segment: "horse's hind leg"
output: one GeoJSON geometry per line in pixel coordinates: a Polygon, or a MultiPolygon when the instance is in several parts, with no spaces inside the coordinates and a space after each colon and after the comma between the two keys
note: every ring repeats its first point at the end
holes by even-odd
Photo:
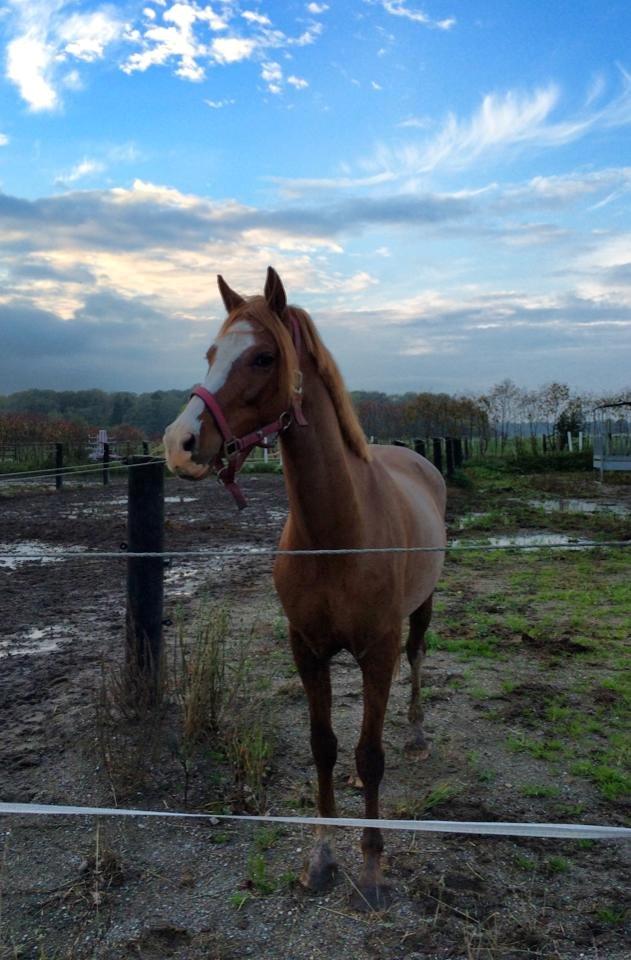
{"type": "Polygon", "coordinates": [[[426,759],[430,752],[430,745],[425,736],[423,729],[424,715],[421,702],[421,664],[426,652],[425,636],[432,616],[433,594],[409,616],[409,634],[406,646],[406,651],[411,670],[411,692],[408,717],[412,730],[412,737],[406,744],[406,749],[416,752],[420,759],[426,759]]]}
{"type": "MultiPolygon", "coordinates": [[[[290,629],[290,640],[295,661],[308,699],[310,719],[311,747],[317,771],[318,785],[318,812],[320,817],[336,817],[336,812],[332,773],[337,757],[337,741],[331,726],[331,690],[329,660],[316,657],[306,645],[296,631],[290,629]]],[[[300,879],[303,886],[314,891],[323,890],[335,877],[337,869],[331,838],[331,827],[316,827],[317,841],[300,879]]]]}

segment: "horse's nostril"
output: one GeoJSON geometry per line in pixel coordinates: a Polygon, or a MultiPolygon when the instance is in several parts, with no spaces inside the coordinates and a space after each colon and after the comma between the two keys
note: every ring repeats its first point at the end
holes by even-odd
{"type": "Polygon", "coordinates": [[[188,452],[192,452],[195,448],[195,436],[191,434],[182,444],[183,449],[188,452]]]}

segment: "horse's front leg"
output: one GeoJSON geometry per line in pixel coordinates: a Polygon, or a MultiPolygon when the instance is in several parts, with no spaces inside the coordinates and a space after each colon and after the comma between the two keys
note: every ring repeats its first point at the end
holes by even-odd
{"type": "MultiPolygon", "coordinates": [[[[356,750],[357,771],[364,786],[365,800],[365,815],[367,819],[379,819],[379,787],[384,774],[385,762],[382,738],[384,720],[395,664],[399,655],[400,635],[394,631],[392,636],[385,637],[381,642],[375,644],[360,661],[363,677],[363,718],[360,738],[356,750]]],[[[360,910],[372,909],[377,910],[387,907],[391,901],[390,889],[384,882],[381,867],[381,856],[384,847],[381,829],[373,828],[364,828],[361,844],[364,861],[360,877],[352,898],[353,906],[360,910]]]]}
{"type": "MultiPolygon", "coordinates": [[[[336,812],[332,772],[337,758],[337,740],[333,732],[331,722],[331,689],[329,659],[318,658],[305,644],[299,633],[290,628],[290,639],[294,658],[308,699],[310,719],[310,734],[312,754],[316,765],[318,784],[318,812],[320,817],[336,817],[336,812]]],[[[335,877],[338,868],[334,853],[330,826],[316,827],[317,842],[300,878],[303,886],[314,891],[320,891],[326,888],[335,877]]]]}

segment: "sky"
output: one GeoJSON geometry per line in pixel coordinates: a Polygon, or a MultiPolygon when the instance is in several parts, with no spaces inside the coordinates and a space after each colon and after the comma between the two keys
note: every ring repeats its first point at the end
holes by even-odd
{"type": "Polygon", "coordinates": [[[204,354],[225,314],[215,285],[218,272],[244,296],[261,292],[269,263],[281,274],[291,302],[309,310],[351,389],[479,394],[507,376],[526,388],[558,379],[581,391],[612,392],[631,384],[631,4],[624,0],[353,0],[322,2],[260,0],[87,2],[0,0],[0,395],[27,388],[131,390],[185,389],[205,376],[204,354]]]}

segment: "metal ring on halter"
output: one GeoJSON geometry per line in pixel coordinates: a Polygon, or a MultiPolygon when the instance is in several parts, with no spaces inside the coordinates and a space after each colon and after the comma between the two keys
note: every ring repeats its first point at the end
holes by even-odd
{"type": "Polygon", "coordinates": [[[284,431],[288,429],[292,422],[292,415],[289,411],[285,411],[280,415],[279,420],[280,428],[279,433],[284,431]]]}

